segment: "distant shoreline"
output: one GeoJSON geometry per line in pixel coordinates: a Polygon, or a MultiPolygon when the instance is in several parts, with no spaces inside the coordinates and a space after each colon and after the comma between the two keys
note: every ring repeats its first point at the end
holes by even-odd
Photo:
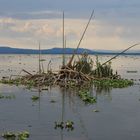
{"type": "MultiPolygon", "coordinates": [[[[39,50],[31,49],[21,49],[17,48],[5,47],[0,47],[0,54],[39,54],[39,50]]],[[[95,51],[93,50],[81,48],[79,48],[77,52],[77,54],[83,54],[81,53],[85,52],[90,55],[115,55],[121,52],[121,49],[120,51],[106,50],[95,50],[95,51]]],[[[41,50],[41,54],[56,55],[62,55],[64,52],[67,56],[68,55],[74,54],[73,53],[75,49],[73,48],[66,48],[65,51],[65,53],[62,48],[53,48],[51,49],[45,49],[41,50]]],[[[120,55],[140,55],[140,50],[135,50],[137,51],[132,51],[126,52],[120,55]]]]}

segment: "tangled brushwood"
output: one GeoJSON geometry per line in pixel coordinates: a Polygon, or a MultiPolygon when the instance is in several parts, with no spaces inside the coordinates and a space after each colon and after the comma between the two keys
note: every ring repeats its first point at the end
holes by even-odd
{"type": "MultiPolygon", "coordinates": [[[[45,74],[44,70],[44,66],[42,71],[41,68],[41,59],[42,61],[41,57],[40,42],[39,45],[39,72],[36,74],[32,74],[29,72],[25,70],[23,70],[26,74],[25,76],[17,75],[16,78],[13,78],[13,76],[10,76],[10,78],[6,78],[4,77],[1,81],[2,83],[15,84],[19,84],[26,85],[30,87],[35,86],[33,87],[43,86],[41,87],[52,85],[57,85],[66,87],[71,86],[83,86],[84,84],[88,84],[92,83],[93,80],[98,79],[102,79],[106,78],[113,79],[121,79],[119,75],[118,76],[117,71],[114,75],[111,66],[111,60],[122,54],[128,50],[140,44],[140,43],[135,44],[124,50],[113,57],[109,60],[102,64],[99,62],[97,57],[96,63],[96,67],[97,68],[93,69],[93,62],[91,58],[89,57],[87,52],[85,52],[83,53],[81,58],[77,57],[80,59],[78,61],[74,61],[74,57],[77,53],[81,43],[83,39],[91,20],[94,14],[94,10],[93,10],[82,35],[74,52],[68,63],[65,66],[65,50],[66,46],[64,30],[64,23],[63,26],[63,65],[59,71],[57,72],[56,73],[51,70],[48,70],[45,74]]],[[[63,19],[63,24],[64,22],[64,17],[63,19]]]]}
{"type": "Polygon", "coordinates": [[[54,85],[58,85],[62,87],[74,87],[86,85],[88,84],[89,86],[91,83],[95,83],[92,81],[103,79],[121,79],[119,75],[117,73],[113,74],[113,70],[111,67],[111,63],[110,63],[103,65],[102,66],[98,60],[98,56],[96,59],[96,66],[94,70],[93,67],[93,61],[88,55],[84,53],[78,61],[75,61],[72,63],[71,59],[68,64],[61,67],[61,69],[57,72],[55,72],[48,70],[46,73],[41,71],[35,74],[33,74],[23,69],[22,71],[27,74],[25,75],[18,75],[15,77],[16,76],[4,77],[2,78],[1,82],[7,84],[24,85],[28,87],[29,88],[33,87],[37,87],[39,86],[43,88],[47,86],[54,85]]]}

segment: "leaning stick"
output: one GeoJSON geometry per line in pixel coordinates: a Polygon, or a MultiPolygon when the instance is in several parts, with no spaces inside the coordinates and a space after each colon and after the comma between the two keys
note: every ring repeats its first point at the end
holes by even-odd
{"type": "Polygon", "coordinates": [[[136,43],[138,44],[135,44],[129,47],[116,55],[102,64],[101,66],[104,65],[114,59],[128,50],[134,47],[135,46],[140,45],[140,43],[136,43]]]}
{"type": "Polygon", "coordinates": [[[41,52],[40,45],[40,41],[39,44],[39,74],[41,74],[41,62],[40,64],[41,56],[41,52]]]}
{"type": "Polygon", "coordinates": [[[22,71],[30,75],[33,75],[31,73],[24,69],[22,69],[22,71]]]}
{"type": "Polygon", "coordinates": [[[71,66],[72,60],[73,62],[74,57],[78,50],[83,39],[89,25],[94,13],[94,10],[93,10],[90,17],[88,22],[84,31],[78,44],[76,49],[75,49],[73,54],[68,64],[68,66],[71,66]]]}

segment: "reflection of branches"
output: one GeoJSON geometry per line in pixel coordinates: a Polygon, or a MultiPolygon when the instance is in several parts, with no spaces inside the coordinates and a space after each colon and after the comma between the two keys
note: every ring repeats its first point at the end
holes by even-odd
{"type": "Polygon", "coordinates": [[[107,95],[107,98],[108,96],[111,101],[112,98],[111,93],[112,87],[106,86],[99,86],[95,85],[97,86],[94,85],[94,90],[96,93],[96,97],[97,99],[98,95],[107,95]]]}
{"type": "Polygon", "coordinates": [[[91,140],[89,137],[88,132],[85,125],[83,120],[77,108],[74,113],[76,114],[79,120],[81,127],[83,130],[83,132],[85,136],[87,139],[87,140],[91,140]]]}
{"type": "MultiPolygon", "coordinates": [[[[65,89],[67,88],[61,88],[61,91],[63,95],[65,90],[65,94],[67,94],[69,99],[69,104],[73,113],[75,114],[79,121],[80,125],[82,129],[82,132],[87,139],[87,140],[91,140],[89,137],[88,132],[83,119],[82,118],[82,117],[78,109],[78,106],[80,106],[76,104],[77,102],[76,103],[76,98],[74,97],[77,97],[77,93],[80,92],[78,91],[82,89],[80,88],[81,89],[77,88],[74,89],[72,88],[65,89]]],[[[87,88],[86,86],[86,88],[90,93],[92,96],[93,92],[93,87],[92,87],[87,88]]],[[[65,98],[61,98],[64,99],[65,101],[65,98]]],[[[63,101],[62,103],[64,103],[63,101]]]]}
{"type": "Polygon", "coordinates": [[[39,85],[38,87],[38,91],[39,103],[39,118],[40,116],[40,110],[41,104],[40,106],[41,101],[40,103],[41,93],[41,89],[39,85]]]}
{"type": "Polygon", "coordinates": [[[94,86],[94,91],[95,89],[96,93],[100,93],[104,92],[107,93],[111,93],[109,92],[113,89],[111,87],[107,86],[100,86],[102,85],[98,86],[96,86],[98,85],[94,86]]]}
{"type": "MultiPolygon", "coordinates": [[[[62,111],[61,118],[61,122],[64,122],[65,112],[65,99],[66,89],[65,88],[61,91],[62,93],[62,111]]],[[[63,129],[61,129],[61,140],[63,140],[63,134],[64,136],[63,132],[63,129]]]]}
{"type": "MultiPolygon", "coordinates": [[[[87,140],[91,140],[90,135],[89,137],[88,131],[85,124],[84,120],[81,115],[81,113],[79,109],[80,109],[76,99],[78,98],[77,96],[79,92],[79,90],[86,90],[90,92],[88,93],[92,96],[96,96],[96,99],[99,94],[107,93],[107,94],[110,98],[110,91],[111,89],[107,87],[96,86],[96,87],[93,85],[89,85],[91,86],[86,86],[82,88],[66,88],[64,87],[60,88],[62,95],[62,122],[64,118],[64,114],[65,114],[64,112],[65,108],[64,110],[65,104],[65,98],[67,95],[69,103],[69,107],[70,107],[73,113],[79,121],[81,130],[83,134],[87,139],[87,140]]],[[[61,130],[61,140],[63,139],[63,130],[61,130]]]]}
{"type": "Polygon", "coordinates": [[[87,129],[81,115],[79,111],[78,110],[78,105],[73,104],[73,107],[71,108],[73,113],[76,115],[79,121],[80,125],[82,129],[82,132],[87,139],[87,140],[91,140],[89,137],[87,129]]]}

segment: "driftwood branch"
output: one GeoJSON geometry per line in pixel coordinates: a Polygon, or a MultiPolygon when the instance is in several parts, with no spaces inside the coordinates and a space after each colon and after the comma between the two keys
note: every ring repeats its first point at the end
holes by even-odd
{"type": "Polygon", "coordinates": [[[104,65],[114,59],[120,55],[124,53],[128,50],[138,45],[140,45],[140,43],[136,43],[138,44],[135,44],[131,46],[119,53],[114,56],[110,59],[103,63],[102,65],[104,65]]]}
{"type": "Polygon", "coordinates": [[[24,69],[21,70],[29,75],[33,75],[32,74],[24,69]]]}
{"type": "Polygon", "coordinates": [[[88,22],[81,37],[78,44],[76,49],[75,49],[73,54],[68,64],[68,66],[71,66],[72,60],[73,62],[74,57],[78,50],[83,39],[89,25],[92,18],[94,14],[94,10],[93,10],[90,17],[88,22]]]}

